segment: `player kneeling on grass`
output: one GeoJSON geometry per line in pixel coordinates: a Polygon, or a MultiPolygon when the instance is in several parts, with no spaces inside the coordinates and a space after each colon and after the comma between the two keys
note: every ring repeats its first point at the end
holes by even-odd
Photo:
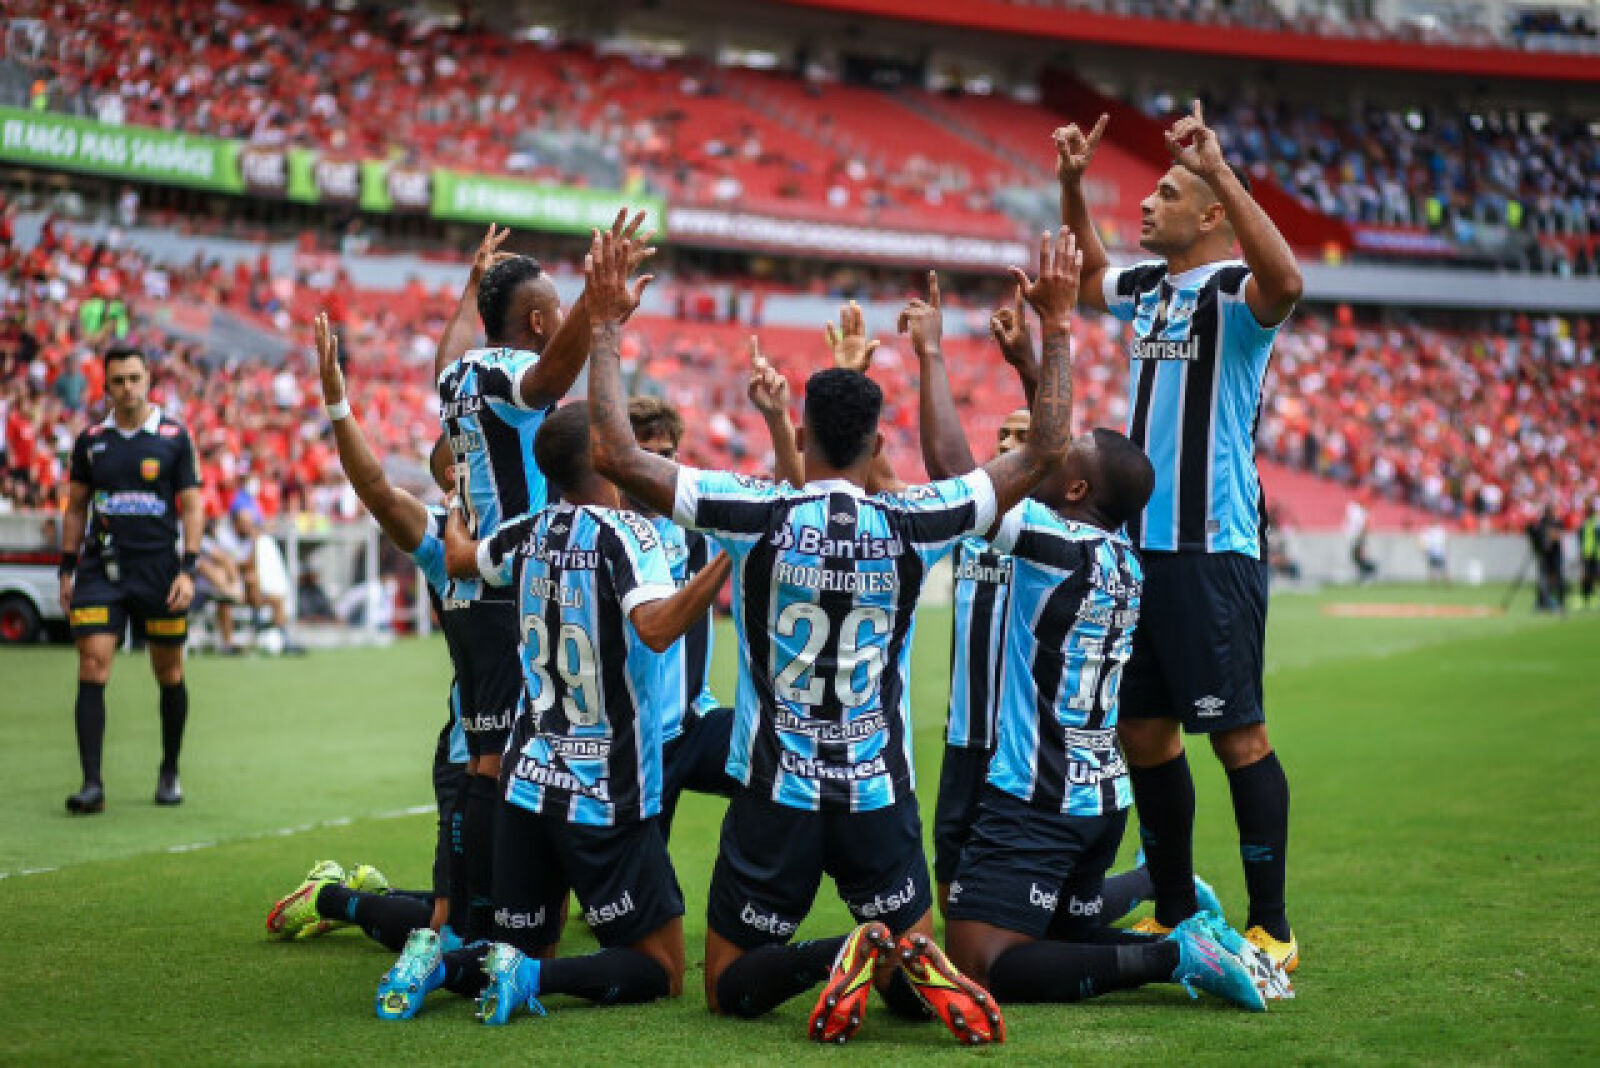
{"type": "Polygon", "coordinates": [[[878,431],[883,391],[859,371],[831,367],[807,382],[801,447],[806,483],[798,488],[723,473],[692,470],[641,448],[626,421],[618,352],[619,326],[638,298],[627,289],[628,242],[601,233],[591,250],[588,289],[595,306],[589,394],[597,466],[634,498],[686,526],[709,533],[735,562],[734,621],[739,634],[740,679],[729,771],[743,784],[728,808],[710,889],[705,975],[707,999],[712,1010],[753,1018],[823,982],[807,1033],[818,1041],[844,1041],[857,1031],[874,986],[896,1013],[924,1020],[932,1010],[965,1043],[1001,1041],[1004,1023],[989,993],[952,968],[932,940],[932,897],[912,779],[908,695],[911,624],[927,571],[969,533],[986,530],[1058,465],[1068,439],[1061,367],[1047,367],[1035,406],[1033,432],[1023,448],[959,479],[869,496],[864,489],[883,441],[878,431]],[[861,926],[849,935],[789,945],[826,873],[861,926]]]}
{"type": "Polygon", "coordinates": [[[379,989],[378,1014],[385,1018],[410,1018],[428,992],[440,986],[479,998],[479,1017],[487,1024],[505,1024],[520,1007],[543,1015],[542,994],[566,994],[605,1004],[642,1002],[681,992],[684,957],[681,895],[659,826],[664,700],[657,656],[706,612],[726,572],[710,566],[681,590],[675,590],[661,542],[647,520],[619,509],[618,491],[590,466],[588,413],[582,405],[561,408],[544,422],[534,440],[535,460],[563,502],[503,523],[492,537],[473,542],[456,512],[445,532],[448,573],[513,587],[519,611],[525,698],[515,721],[502,776],[504,792],[495,827],[493,893],[496,942],[441,954],[437,940],[418,935],[379,989]],[[563,902],[571,889],[603,950],[584,957],[554,959],[563,902]]]}
{"type": "MultiPolygon", "coordinates": [[[[1132,794],[1116,738],[1117,686],[1138,619],[1143,571],[1121,528],[1145,506],[1155,477],[1150,462],[1125,436],[1102,428],[1075,438],[1059,475],[1041,496],[1059,502],[1059,509],[1028,499],[1006,513],[987,538],[994,549],[1012,556],[1012,576],[997,706],[996,749],[989,765],[985,792],[949,888],[946,942],[955,964],[1004,1002],[1076,1001],[1112,990],[1165,980],[1199,987],[1259,1012],[1266,1006],[1246,963],[1218,942],[1220,918],[1197,916],[1161,939],[1109,928],[1103,916],[1102,886],[1120,843],[1132,794]]],[[[1065,379],[1054,388],[1061,420],[1070,419],[1070,314],[1076,300],[1081,260],[1068,242],[1059,240],[1054,249],[1042,248],[1039,280],[1015,271],[1018,285],[1040,316],[1044,349],[1042,392],[1053,374],[1065,379]]],[[[937,331],[938,306],[915,300],[901,318],[914,337],[937,331]]],[[[923,424],[923,435],[960,433],[953,419],[923,424]]]]}

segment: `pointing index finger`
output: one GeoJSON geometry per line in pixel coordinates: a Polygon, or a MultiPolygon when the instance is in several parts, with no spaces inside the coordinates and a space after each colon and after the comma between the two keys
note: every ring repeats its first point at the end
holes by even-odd
{"type": "Polygon", "coordinates": [[[1104,132],[1109,120],[1109,113],[1102,113],[1087,137],[1088,143],[1091,148],[1098,144],[1104,132]]]}

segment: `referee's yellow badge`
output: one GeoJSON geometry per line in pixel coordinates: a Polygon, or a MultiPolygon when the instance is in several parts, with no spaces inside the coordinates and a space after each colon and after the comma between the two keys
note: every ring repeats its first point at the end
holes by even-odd
{"type": "Polygon", "coordinates": [[[141,474],[145,481],[156,481],[160,474],[161,462],[159,458],[147,458],[141,461],[141,474]]]}

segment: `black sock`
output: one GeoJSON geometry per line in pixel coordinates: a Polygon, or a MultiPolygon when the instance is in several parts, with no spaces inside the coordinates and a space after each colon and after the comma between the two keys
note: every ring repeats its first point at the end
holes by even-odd
{"type": "Polygon", "coordinates": [[[85,784],[101,782],[101,762],[106,718],[104,698],[105,684],[79,680],[74,715],[81,767],[85,784]]]}
{"type": "Polygon", "coordinates": [[[904,970],[897,968],[892,974],[886,987],[879,987],[878,990],[889,1010],[897,1016],[914,1021],[925,1021],[933,1018],[933,1013],[912,986],[904,970]]]}
{"type": "Polygon", "coordinates": [[[1181,753],[1171,761],[1151,767],[1130,767],[1130,776],[1140,824],[1140,834],[1156,903],[1155,920],[1167,927],[1173,927],[1198,911],[1193,882],[1192,844],[1195,809],[1194,786],[1186,754],[1181,753]]]}
{"type": "Polygon", "coordinates": [[[717,1000],[721,1012],[748,1018],[761,1016],[826,979],[835,958],[848,936],[838,936],[782,946],[764,946],[748,951],[727,967],[717,982],[717,1000]]]}
{"type": "Polygon", "coordinates": [[[1286,855],[1288,834],[1289,788],[1286,775],[1274,751],[1253,764],[1228,771],[1228,776],[1239,834],[1240,848],[1249,900],[1247,927],[1262,926],[1276,939],[1288,940],[1290,933],[1285,907],[1286,855]]]}
{"type": "Polygon", "coordinates": [[[1153,883],[1147,865],[1140,866],[1107,877],[1103,884],[1101,917],[1106,922],[1113,922],[1130,912],[1141,902],[1152,898],[1154,893],[1153,883]]]}
{"type": "Polygon", "coordinates": [[[160,687],[160,709],[162,748],[161,772],[176,774],[188,710],[188,695],[185,682],[181,679],[173,685],[160,687]]]}
{"type": "Polygon", "coordinates": [[[336,884],[328,884],[319,891],[316,903],[318,914],[324,918],[356,923],[374,940],[395,952],[402,950],[411,931],[430,926],[432,905],[410,896],[395,896],[350,890],[336,884]]]}
{"type": "Polygon", "coordinates": [[[670,978],[659,962],[644,954],[628,948],[611,948],[587,956],[548,959],[540,964],[539,994],[566,994],[604,1005],[641,1003],[667,996],[670,992],[670,978]]]}
{"type": "Polygon", "coordinates": [[[460,894],[452,892],[451,922],[457,933],[467,940],[494,937],[492,885],[495,812],[499,802],[498,780],[492,776],[469,775],[463,792],[465,796],[460,827],[461,868],[465,884],[460,894]]]}
{"type": "Polygon", "coordinates": [[[1167,940],[1140,945],[1112,946],[1049,942],[1019,944],[1001,954],[989,968],[989,990],[1000,1003],[1077,1002],[1116,990],[1130,989],[1154,982],[1168,982],[1178,963],[1178,945],[1167,940]]]}
{"type": "Polygon", "coordinates": [[[465,997],[476,998],[488,983],[482,966],[489,949],[489,943],[481,942],[446,953],[441,957],[445,968],[444,988],[465,997]]]}

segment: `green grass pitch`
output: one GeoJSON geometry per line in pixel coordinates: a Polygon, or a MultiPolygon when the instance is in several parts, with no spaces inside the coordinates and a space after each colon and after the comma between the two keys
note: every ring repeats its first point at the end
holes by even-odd
{"type": "MultiPolygon", "coordinates": [[[[119,657],[109,693],[106,815],[69,821],[61,801],[77,783],[71,721],[72,653],[64,648],[0,652],[0,873],[0,1062],[471,1064],[535,1059],[556,1064],[775,1064],[987,1059],[1022,1063],[1285,1062],[1593,1062],[1600,1057],[1600,936],[1593,917],[1600,890],[1600,615],[1538,620],[1521,608],[1506,617],[1443,619],[1328,618],[1326,604],[1357,599],[1495,604],[1499,591],[1406,589],[1279,596],[1272,605],[1267,690],[1273,736],[1294,786],[1289,902],[1305,958],[1296,999],[1255,1017],[1166,986],[1110,996],[1090,1005],[1011,1008],[1005,1047],[963,1051],[942,1029],[899,1023],[879,1008],[847,1049],[817,1049],[804,1040],[805,999],[757,1022],[714,1019],[704,1011],[698,958],[721,803],[691,795],[683,802],[672,848],[686,895],[690,969],[681,1001],[602,1010],[553,998],[551,1016],[491,1031],[474,1023],[468,1003],[441,993],[408,1025],[374,1020],[372,990],[393,956],[349,930],[303,945],[266,942],[264,911],[320,857],[377,863],[397,884],[423,885],[433,847],[428,764],[442,713],[448,662],[438,640],[292,660],[192,661],[192,714],[183,776],[190,801],[174,811],[151,804],[158,750],[154,684],[143,661],[119,657]]],[[[948,612],[928,610],[918,633],[915,699],[919,780],[926,812],[936,783],[947,666],[948,612]]],[[[1232,911],[1244,905],[1225,779],[1203,747],[1193,752],[1200,804],[1196,859],[1232,911]]],[[[826,886],[804,935],[843,931],[848,917],[826,886]]],[[[730,694],[727,632],[719,644],[719,693],[730,694]]],[[[576,930],[564,950],[585,953],[594,943],[576,930]]]]}

